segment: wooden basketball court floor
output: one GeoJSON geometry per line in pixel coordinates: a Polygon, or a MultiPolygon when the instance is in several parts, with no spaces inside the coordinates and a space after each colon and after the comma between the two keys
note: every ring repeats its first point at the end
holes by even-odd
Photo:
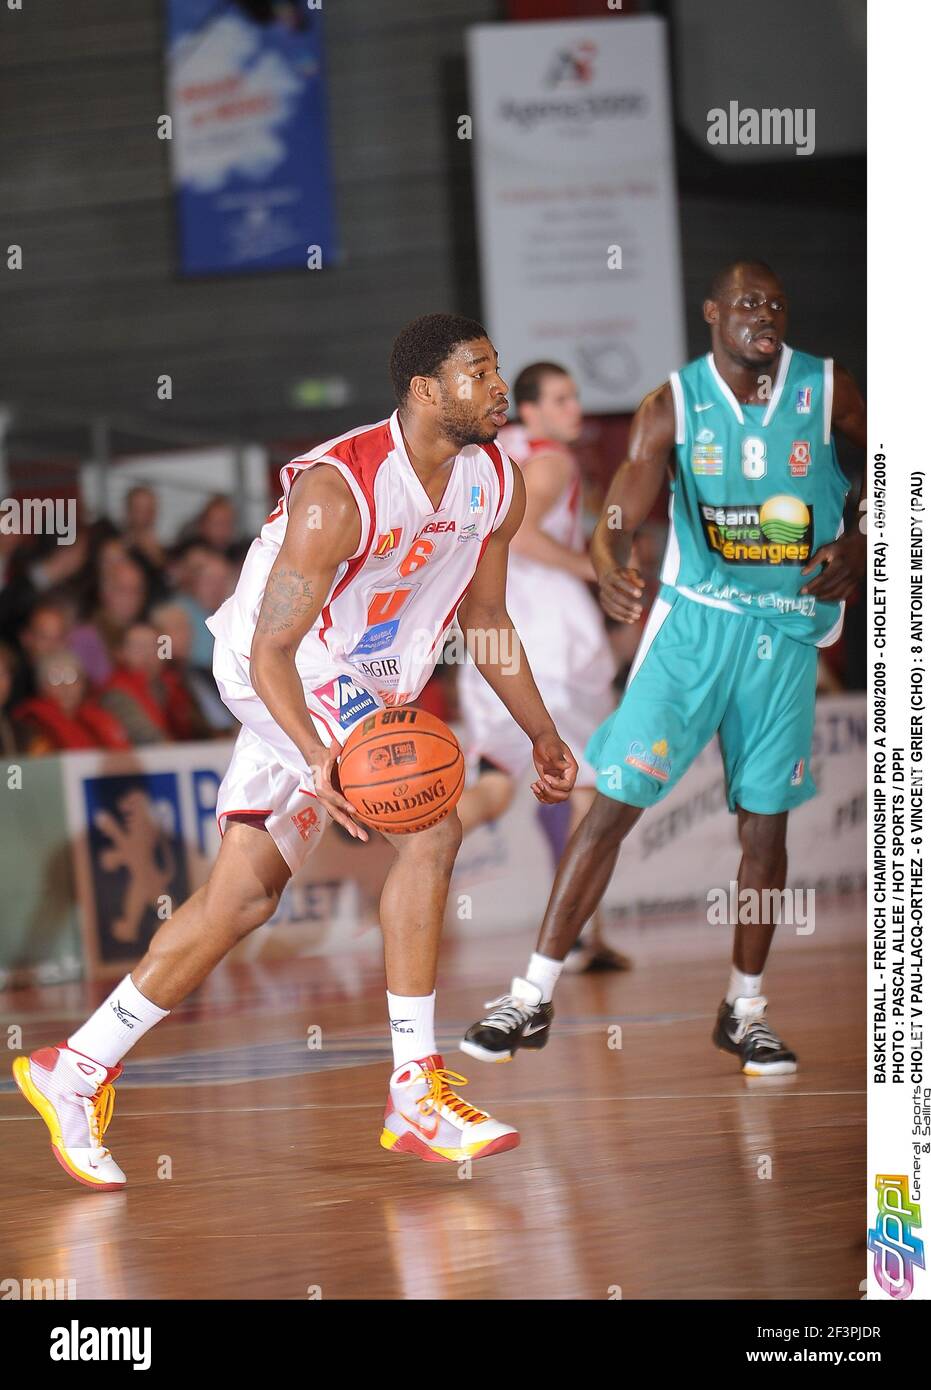
{"type": "MultiPolygon", "coordinates": [[[[556,1028],[547,1049],[502,1066],[485,1066],[459,1054],[454,1041],[525,962],[534,932],[451,941],[444,946],[439,984],[439,1036],[448,1065],[470,1077],[465,1096],[521,1129],[520,1148],[464,1168],[387,1154],[377,1145],[389,1066],[381,960],[375,946],[354,954],[221,968],[200,992],[151,1033],[128,1060],[107,1142],[130,1179],[125,1193],[93,1193],[71,1182],[50,1155],[45,1126],[15,1091],[6,1066],[0,1078],[0,1279],[64,1279],[75,1298],[244,1299],[654,1299],[858,1299],[865,1268],[865,901],[857,896],[818,902],[817,930],[803,938],[782,927],[766,978],[772,1022],[801,1055],[797,1076],[751,1080],[709,1042],[728,967],[729,932],[683,920],[624,926],[613,938],[637,963],[631,974],[565,977],[558,993],[556,1028]]],[[[0,1026],[22,1025],[24,1051],[65,1036],[108,991],[99,983],[0,994],[0,1026]]]]}

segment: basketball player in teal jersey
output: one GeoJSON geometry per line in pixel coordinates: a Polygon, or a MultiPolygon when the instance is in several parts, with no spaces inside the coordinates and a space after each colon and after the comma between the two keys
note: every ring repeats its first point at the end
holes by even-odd
{"type": "MultiPolygon", "coordinates": [[[[622,841],[645,810],[668,794],[715,732],[720,736],[729,809],[737,815],[741,846],[738,891],[755,890],[754,902],[785,886],[787,813],[816,793],[810,772],[818,651],[839,637],[845,600],[853,596],[866,565],[866,540],[857,527],[841,534],[848,484],[838,464],[833,436],[836,431],[866,449],[865,403],[852,377],[832,362],[793,350],[785,344],[786,296],[775,274],[761,262],[738,262],[717,274],[703,308],[711,335],[711,352],[691,362],[643,400],[633,420],[627,458],[613,479],[591,549],[603,607],[611,617],[630,624],[641,616],[642,579],[629,565],[633,535],[651,511],[671,459],[670,529],[658,596],[650,613],[620,707],[593,734],[584,755],[598,770],[596,799],[563,854],[530,967],[468,1032],[461,1047],[481,1060],[507,1061],[519,1047],[543,1047],[553,1015],[552,996],[565,956],[610,882],[622,841]]],[[[774,930],[769,914],[758,910],[752,923],[734,926],[733,969],[712,1037],[717,1046],[738,1056],[745,1074],[794,1073],[797,1057],[766,1023],[762,976],[774,930]]]]}

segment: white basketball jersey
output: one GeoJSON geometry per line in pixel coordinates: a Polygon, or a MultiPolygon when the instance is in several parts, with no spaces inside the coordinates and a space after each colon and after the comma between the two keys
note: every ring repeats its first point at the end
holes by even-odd
{"type": "Polygon", "coordinates": [[[336,467],[352,492],[361,517],[361,540],[355,553],[340,565],[317,620],[296,651],[296,666],[305,684],[318,678],[326,692],[320,698],[331,707],[356,700],[348,670],[357,673],[361,687],[376,691],[386,704],[404,704],[416,698],[432,671],[446,635],[490,537],[507,515],[514,488],[511,462],[496,443],[466,446],[456,455],[440,505],[434,507],[408,458],[396,410],[390,419],[349,432],[299,456],[281,470],[282,497],[247,554],[235,592],[206,623],[215,636],[247,661],[268,576],[285,536],[292,486],[303,470],[323,463],[336,467]]]}
{"type": "MultiPolygon", "coordinates": [[[[519,553],[512,546],[508,560],[507,607],[545,701],[556,705],[558,692],[571,689],[599,694],[610,690],[616,664],[606,634],[603,618],[585,583],[567,571],[519,553]]],[[[499,431],[498,442],[521,468],[536,454],[564,453],[571,465],[568,483],[539,524],[541,530],[563,545],[580,553],[586,548],[581,510],[581,472],[570,448],[554,441],[530,438],[522,425],[514,424],[499,431]]],[[[468,721],[470,705],[479,719],[501,710],[497,697],[470,662],[463,668],[461,691],[468,721]]]]}
{"type": "MultiPolygon", "coordinates": [[[[570,476],[565,488],[549,509],[540,523],[540,529],[562,545],[580,552],[586,547],[581,508],[581,473],[570,447],[552,440],[531,438],[522,424],[510,424],[499,432],[497,441],[515,463],[523,467],[535,454],[556,454],[564,456],[570,466],[570,476]]],[[[524,558],[513,551],[508,565],[512,573],[515,565],[521,566],[524,558]]]]}

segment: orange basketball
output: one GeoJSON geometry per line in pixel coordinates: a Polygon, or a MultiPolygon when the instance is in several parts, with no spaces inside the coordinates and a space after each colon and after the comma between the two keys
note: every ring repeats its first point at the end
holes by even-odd
{"type": "Polygon", "coordinates": [[[349,735],[338,760],[340,788],[364,824],[392,833],[414,833],[440,821],[455,807],[463,789],[465,773],[464,758],[455,735],[440,719],[424,710],[404,706],[381,710],[363,720],[349,735]]]}

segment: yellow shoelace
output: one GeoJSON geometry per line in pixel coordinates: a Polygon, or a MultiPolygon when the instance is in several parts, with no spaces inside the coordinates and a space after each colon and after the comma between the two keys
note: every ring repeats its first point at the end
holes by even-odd
{"type": "Polygon", "coordinates": [[[115,1092],[112,1084],[106,1084],[97,1091],[91,1101],[92,1116],[91,1135],[98,1146],[102,1147],[102,1140],[112,1118],[115,1100],[115,1092]]]}
{"type": "Polygon", "coordinates": [[[445,1106],[468,1123],[487,1119],[487,1113],[472,1107],[452,1090],[451,1083],[458,1085],[468,1084],[467,1078],[451,1070],[443,1068],[424,1072],[431,1090],[418,1103],[418,1107],[424,1115],[441,1106],[445,1106]]]}

